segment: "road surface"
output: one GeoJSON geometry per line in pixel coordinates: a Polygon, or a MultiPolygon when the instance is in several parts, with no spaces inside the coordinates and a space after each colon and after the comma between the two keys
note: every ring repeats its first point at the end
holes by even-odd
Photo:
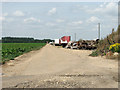
{"type": "Polygon", "coordinates": [[[30,52],[25,54],[18,57],[14,60],[9,62],[5,65],[1,66],[3,67],[3,88],[117,88],[118,86],[118,61],[116,60],[112,60],[106,59],[102,57],[90,57],[89,54],[93,51],[85,50],[74,50],[66,49],[49,45],[46,45],[46,46],[39,50],[30,52]]]}

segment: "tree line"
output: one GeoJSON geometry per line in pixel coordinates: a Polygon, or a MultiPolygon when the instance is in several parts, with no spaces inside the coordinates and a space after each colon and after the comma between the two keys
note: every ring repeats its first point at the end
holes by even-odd
{"type": "Polygon", "coordinates": [[[48,39],[44,39],[40,40],[38,39],[30,38],[24,37],[26,38],[20,37],[2,37],[2,41],[1,39],[0,42],[5,43],[43,43],[52,42],[54,40],[48,39]]]}

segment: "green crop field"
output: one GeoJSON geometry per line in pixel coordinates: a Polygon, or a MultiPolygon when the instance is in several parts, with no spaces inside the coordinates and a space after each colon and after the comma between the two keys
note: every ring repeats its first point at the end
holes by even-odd
{"type": "Polygon", "coordinates": [[[30,51],[39,49],[46,45],[45,43],[2,43],[2,61],[0,63],[4,64],[5,62],[10,60],[14,60],[14,58],[23,54],[30,51]]]}

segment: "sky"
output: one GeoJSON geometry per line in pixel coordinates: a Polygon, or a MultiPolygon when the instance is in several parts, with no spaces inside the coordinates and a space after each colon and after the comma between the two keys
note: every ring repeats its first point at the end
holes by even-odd
{"type": "Polygon", "coordinates": [[[112,28],[115,28],[113,29],[117,30],[118,22],[118,3],[112,2],[5,2],[3,3],[2,4],[2,16],[0,13],[0,21],[2,21],[2,36],[5,37],[11,36],[12,37],[32,37],[38,39],[42,39],[46,38],[55,39],[60,38],[63,36],[72,36],[72,40],[74,40],[74,35],[76,32],[77,40],[82,39],[97,39],[98,35],[98,23],[101,23],[101,38],[105,38],[104,37],[112,32],[112,28]]]}

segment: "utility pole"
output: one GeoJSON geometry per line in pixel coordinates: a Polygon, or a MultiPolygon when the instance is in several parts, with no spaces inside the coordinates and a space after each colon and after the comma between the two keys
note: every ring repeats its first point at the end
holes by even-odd
{"type": "Polygon", "coordinates": [[[98,38],[100,41],[100,23],[98,23],[98,38]]]}
{"type": "Polygon", "coordinates": [[[75,42],[76,40],[76,32],[75,34],[75,42]]]}

